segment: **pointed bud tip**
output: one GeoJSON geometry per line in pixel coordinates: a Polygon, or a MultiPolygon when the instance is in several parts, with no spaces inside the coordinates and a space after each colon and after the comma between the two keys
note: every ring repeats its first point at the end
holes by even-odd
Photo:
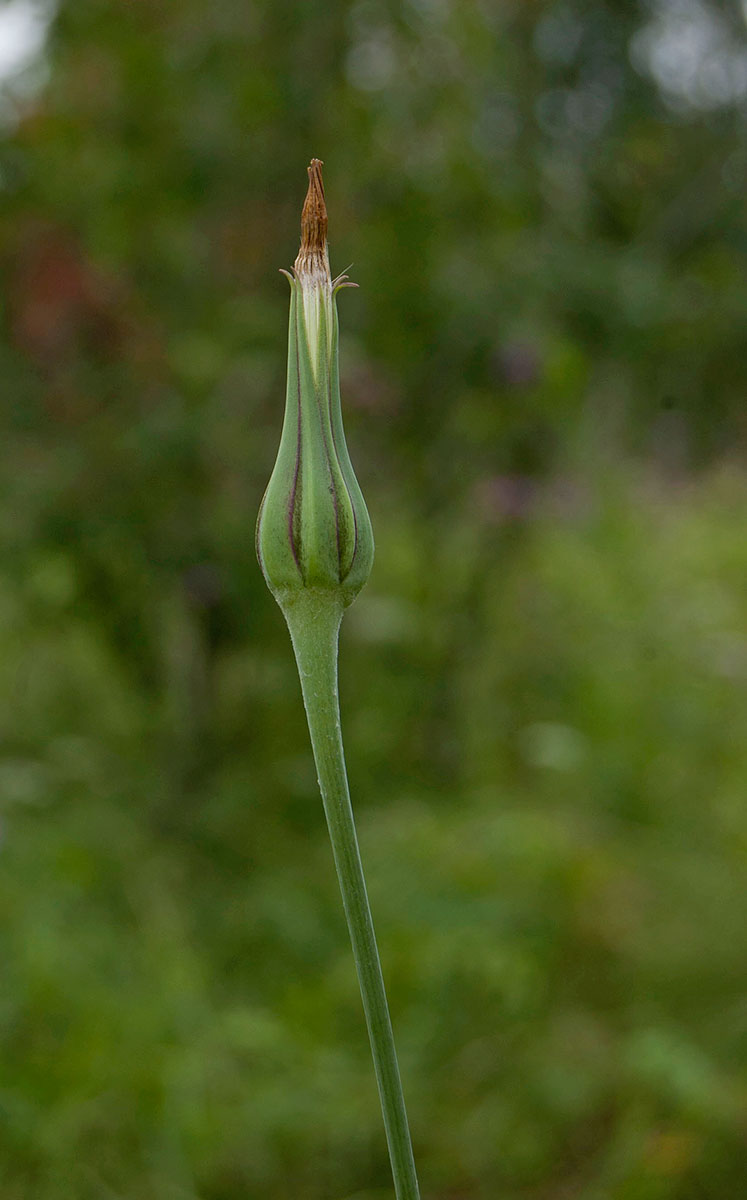
{"type": "Polygon", "coordinates": [[[309,181],[308,188],[301,215],[301,244],[295,267],[298,275],[317,276],[319,272],[327,279],[329,275],[327,251],[327,236],[328,222],[322,173],[322,161],[314,157],[307,169],[309,181]]]}
{"type": "Polygon", "coordinates": [[[309,185],[302,212],[301,223],[301,252],[322,252],[326,246],[328,222],[324,191],[321,160],[313,158],[308,168],[309,185]]]}

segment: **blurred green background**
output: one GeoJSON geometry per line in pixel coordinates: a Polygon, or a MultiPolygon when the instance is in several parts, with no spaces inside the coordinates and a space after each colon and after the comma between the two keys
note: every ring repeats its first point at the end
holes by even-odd
{"type": "Polygon", "coordinates": [[[372,1069],[287,633],[254,561],[253,522],[279,443],[289,289],[276,270],[293,262],[309,157],[325,159],[333,271],[351,270],[361,289],[341,295],[343,393],[349,444],[377,531],[375,575],[343,625],[342,687],[349,768],[426,1200],[734,1200],[747,1193],[747,736],[747,222],[747,27],[737,0],[407,0],[133,0],[0,3],[0,209],[2,436],[0,440],[0,1196],[6,1200],[382,1200],[392,1194],[372,1069]]]}

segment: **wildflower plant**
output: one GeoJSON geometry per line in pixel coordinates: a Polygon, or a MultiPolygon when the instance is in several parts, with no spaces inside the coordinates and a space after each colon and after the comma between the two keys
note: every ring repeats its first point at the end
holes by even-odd
{"type": "Polygon", "coordinates": [[[321,162],[314,158],[308,169],[309,185],[301,220],[301,246],[292,273],[286,272],[291,288],[286,407],[277,459],[260,510],[257,526],[257,556],[266,581],[286,619],[295,653],[321,793],[362,997],[383,1114],[397,1200],[418,1200],[419,1193],[392,1029],[351,804],[341,734],[337,671],[339,630],[343,613],[369,578],[375,546],[369,516],[349,458],[343,430],[339,384],[337,291],[351,285],[345,275],[332,280],[328,260],[327,221],[321,162]]]}

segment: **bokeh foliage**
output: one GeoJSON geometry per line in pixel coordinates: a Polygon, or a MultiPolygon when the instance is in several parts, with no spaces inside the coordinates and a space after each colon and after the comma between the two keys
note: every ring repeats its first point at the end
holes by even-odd
{"type": "MultiPolygon", "coordinates": [[[[253,558],[253,521],[277,446],[283,391],[288,286],[275,272],[294,260],[306,161],[325,159],[334,270],[351,262],[361,291],[342,294],[343,372],[349,442],[376,527],[378,554],[373,580],[345,620],[342,673],[348,758],[426,1199],[444,1200],[733,1200],[747,1190],[747,968],[744,874],[747,845],[747,481],[743,471],[747,334],[744,105],[738,96],[662,92],[642,59],[662,5],[471,0],[60,2],[35,90],[6,88],[0,156],[2,246],[0,624],[2,984],[0,988],[0,1191],[4,1200],[374,1200],[388,1195],[388,1169],[363,1025],[287,635],[253,558]]],[[[695,5],[745,52],[739,4],[695,5]]]]}

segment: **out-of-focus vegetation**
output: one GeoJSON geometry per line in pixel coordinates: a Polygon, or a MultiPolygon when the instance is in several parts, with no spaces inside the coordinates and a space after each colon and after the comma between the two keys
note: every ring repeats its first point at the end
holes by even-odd
{"type": "MultiPolygon", "coordinates": [[[[388,1166],[360,1006],[286,632],[253,558],[253,520],[278,445],[288,289],[275,270],[293,262],[308,157],[325,159],[334,270],[350,263],[361,290],[341,297],[348,438],[378,534],[375,576],[344,624],[342,682],[349,764],[426,1200],[733,1200],[747,1192],[747,919],[747,479],[744,474],[747,313],[745,217],[747,41],[739,3],[485,0],[60,2],[40,52],[2,85],[0,146],[2,303],[0,483],[0,910],[0,1195],[6,1200],[378,1200],[389,1195],[388,1166]]],[[[14,0],[16,30],[43,10],[14,0]]]]}

